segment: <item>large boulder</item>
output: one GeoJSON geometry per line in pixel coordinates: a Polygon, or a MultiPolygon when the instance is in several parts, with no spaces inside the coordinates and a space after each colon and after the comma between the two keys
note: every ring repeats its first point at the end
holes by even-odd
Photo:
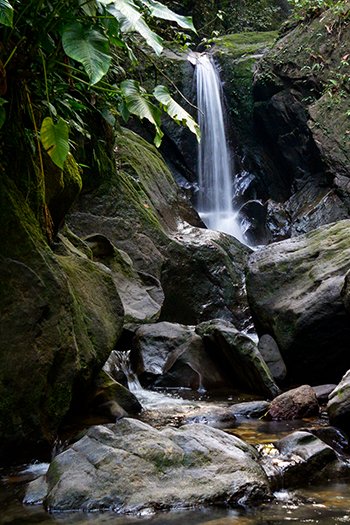
{"type": "Polygon", "coordinates": [[[253,448],[240,440],[219,430],[200,425],[186,425],[178,429],[169,428],[159,431],[142,422],[125,418],[115,424],[91,427],[84,437],[56,457],[51,464],[47,474],[48,492],[44,502],[51,511],[83,510],[88,511],[108,509],[120,513],[138,513],[144,511],[164,510],[179,507],[193,507],[208,504],[236,505],[249,504],[263,500],[270,493],[265,475],[257,460],[257,453],[253,448]]]}
{"type": "Polygon", "coordinates": [[[254,253],[250,258],[247,279],[247,291],[252,314],[259,334],[270,333],[277,343],[287,367],[289,377],[293,382],[314,384],[337,382],[350,366],[350,355],[348,349],[348,342],[350,335],[349,313],[345,309],[341,295],[345,275],[350,267],[350,220],[345,220],[331,225],[322,227],[310,233],[266,247],[254,253]]]}
{"type": "Polygon", "coordinates": [[[55,255],[46,243],[34,215],[22,195],[11,182],[2,176],[0,183],[0,217],[2,228],[0,262],[1,269],[0,320],[1,341],[0,346],[0,446],[2,460],[9,460],[12,454],[28,454],[31,447],[46,444],[51,445],[56,438],[58,427],[69,410],[83,399],[97,371],[103,364],[119,337],[123,321],[123,309],[114,283],[108,271],[92,261],[82,251],[65,249],[65,255],[55,255]]]}
{"type": "Polygon", "coordinates": [[[236,388],[270,397],[274,397],[280,393],[279,389],[274,381],[268,368],[257,348],[256,344],[245,334],[236,329],[231,323],[220,320],[213,320],[208,322],[202,323],[196,327],[196,332],[201,336],[208,351],[223,367],[227,372],[231,380],[231,384],[236,388]]]}
{"type": "MultiPolygon", "coordinates": [[[[244,270],[249,250],[231,236],[197,227],[196,214],[184,198],[158,151],[143,139],[130,130],[123,130],[117,138],[116,152],[119,169],[116,174],[103,181],[97,189],[82,196],[68,219],[69,226],[80,237],[92,240],[102,236],[117,249],[127,253],[148,294],[161,307],[160,320],[185,324],[193,324],[216,317],[221,317],[234,322],[241,328],[245,327],[249,315],[244,284],[244,270]],[[162,289],[165,297],[163,302],[162,289]]],[[[122,284],[121,295],[127,300],[128,293],[123,291],[130,281],[125,280],[125,271],[130,272],[119,256],[114,251],[114,262],[106,257],[98,259],[116,272],[110,264],[121,269],[116,281],[122,284]]],[[[153,321],[159,314],[155,308],[153,318],[138,313],[139,320],[143,322],[153,321]]],[[[135,306],[132,316],[136,319],[135,306]]]]}
{"type": "Polygon", "coordinates": [[[281,382],[285,379],[287,374],[287,370],[276,341],[268,334],[265,334],[260,337],[258,345],[258,349],[266,363],[273,377],[277,382],[281,382]]]}

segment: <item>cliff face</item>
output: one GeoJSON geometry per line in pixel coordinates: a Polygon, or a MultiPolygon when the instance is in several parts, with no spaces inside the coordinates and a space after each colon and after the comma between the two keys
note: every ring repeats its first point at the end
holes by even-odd
{"type": "Polygon", "coordinates": [[[255,108],[254,113],[256,131],[265,149],[277,168],[278,176],[272,180],[267,177],[267,184],[270,198],[283,203],[290,226],[289,234],[294,235],[306,232],[318,226],[348,217],[350,206],[350,131],[349,110],[350,88],[350,59],[348,47],[350,36],[350,3],[345,1],[311,19],[307,19],[285,34],[258,64],[255,74],[254,87],[255,108]]]}

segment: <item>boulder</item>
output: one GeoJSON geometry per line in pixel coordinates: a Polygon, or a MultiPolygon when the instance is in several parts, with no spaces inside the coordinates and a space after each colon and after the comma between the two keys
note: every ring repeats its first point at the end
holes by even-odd
{"type": "Polygon", "coordinates": [[[115,424],[91,427],[81,439],[53,459],[47,474],[48,492],[44,503],[50,511],[84,510],[89,511],[106,509],[131,514],[187,507],[198,507],[208,504],[236,506],[260,502],[268,496],[269,488],[264,472],[257,462],[257,453],[253,448],[240,440],[221,431],[204,425],[186,425],[178,429],[169,428],[159,431],[142,422],[125,418],[115,424]]]}
{"type": "Polygon", "coordinates": [[[166,322],[146,324],[136,330],[133,344],[132,359],[136,373],[140,376],[143,381],[154,382],[157,386],[188,387],[195,389],[214,389],[229,384],[225,373],[206,350],[201,337],[196,334],[194,326],[188,326],[166,322]]]}
{"type": "Polygon", "coordinates": [[[50,447],[56,438],[58,427],[72,406],[80,403],[91,386],[97,370],[102,366],[120,335],[123,321],[123,309],[114,283],[108,271],[92,261],[82,252],[76,251],[56,256],[47,244],[37,221],[21,193],[16,188],[13,183],[2,177],[0,183],[0,216],[2,227],[0,262],[1,278],[0,309],[2,313],[0,321],[1,338],[0,347],[0,439],[1,460],[11,459],[11,454],[32,454],[31,448],[46,444],[50,447]]]}
{"type": "Polygon", "coordinates": [[[342,428],[348,432],[350,431],[350,370],[348,370],[334,390],[330,393],[327,408],[327,412],[331,423],[342,428]]]}
{"type": "Polygon", "coordinates": [[[258,349],[266,363],[274,379],[278,382],[283,382],[285,379],[287,374],[287,370],[276,341],[269,334],[265,334],[260,337],[258,345],[258,349]]]}
{"type": "Polygon", "coordinates": [[[220,320],[214,320],[199,324],[196,328],[196,332],[202,337],[205,346],[217,362],[221,362],[230,376],[232,386],[251,392],[271,397],[278,395],[279,389],[275,383],[265,362],[261,356],[255,343],[245,334],[236,329],[231,323],[220,320]]]}
{"type": "Polygon", "coordinates": [[[222,233],[188,226],[184,227],[172,235],[172,240],[166,251],[167,259],[163,266],[161,280],[165,298],[161,314],[161,320],[186,324],[195,324],[215,318],[220,318],[233,322],[240,328],[244,328],[249,317],[244,284],[244,270],[250,249],[244,246],[233,237],[222,233]]]}
{"type": "Polygon", "coordinates": [[[341,377],[350,366],[350,356],[347,343],[350,337],[349,315],[344,306],[341,294],[345,276],[350,267],[350,221],[346,220],[322,227],[310,233],[266,247],[254,253],[249,260],[247,279],[247,291],[249,303],[258,333],[263,334],[269,333],[276,341],[286,365],[290,382],[299,383],[308,382],[315,384],[339,381],[341,377]]]}
{"type": "Polygon", "coordinates": [[[327,384],[323,385],[313,386],[313,389],[316,395],[317,399],[320,404],[322,403],[326,403],[328,402],[328,398],[331,392],[335,389],[337,385],[335,384],[327,384]]]}
{"type": "Polygon", "coordinates": [[[336,452],[331,447],[309,432],[303,431],[296,431],[283,438],[275,443],[274,448],[269,445],[260,447],[262,458],[262,465],[269,478],[270,482],[277,487],[282,483],[284,488],[305,486],[313,481],[322,479],[321,473],[328,472],[328,474],[338,461],[336,452]]]}
{"type": "Polygon", "coordinates": [[[274,420],[286,420],[301,419],[309,416],[318,415],[319,411],[319,407],[314,389],[308,385],[304,385],[283,393],[275,398],[270,405],[267,416],[274,420]]]}
{"type": "Polygon", "coordinates": [[[69,226],[75,234],[82,238],[89,238],[97,250],[96,239],[102,239],[128,255],[139,277],[139,281],[131,273],[131,265],[122,252],[113,251],[114,255],[97,255],[103,264],[108,264],[121,287],[121,294],[130,320],[134,319],[143,322],[153,322],[158,316],[158,306],[162,306],[160,320],[190,325],[215,317],[223,317],[243,328],[248,322],[249,315],[244,284],[244,269],[250,250],[231,236],[196,227],[198,215],[183,197],[163,159],[155,148],[130,130],[121,130],[116,145],[116,160],[119,168],[117,173],[109,176],[93,191],[84,193],[67,219],[69,226]],[[145,314],[139,309],[145,307],[145,314]],[[129,294],[130,280],[132,286],[129,294]]]}

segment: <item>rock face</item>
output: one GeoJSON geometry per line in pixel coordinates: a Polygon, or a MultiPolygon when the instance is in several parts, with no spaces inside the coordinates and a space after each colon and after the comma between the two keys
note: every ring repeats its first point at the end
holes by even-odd
{"type": "Polygon", "coordinates": [[[290,390],[276,397],[271,403],[268,412],[268,417],[274,420],[283,420],[302,419],[302,418],[314,415],[318,415],[319,411],[319,407],[316,395],[313,389],[306,384],[295,389],[290,390]]]}
{"type": "Polygon", "coordinates": [[[63,251],[66,255],[55,255],[47,245],[36,220],[21,194],[14,185],[2,177],[0,196],[0,216],[2,228],[0,263],[1,268],[0,321],[1,336],[0,349],[0,447],[2,460],[8,459],[13,452],[27,451],[35,444],[52,443],[56,437],[57,428],[72,405],[83,397],[98,368],[102,366],[116,342],[121,332],[123,319],[123,309],[113,281],[108,271],[94,262],[68,242],[63,251]]]}
{"type": "Polygon", "coordinates": [[[308,382],[314,384],[337,382],[350,366],[350,356],[348,350],[348,342],[350,335],[349,315],[344,306],[341,295],[345,276],[350,266],[350,221],[340,221],[339,223],[322,227],[305,235],[278,243],[254,253],[250,258],[247,279],[247,292],[252,313],[258,332],[271,334],[277,343],[287,367],[289,378],[298,383],[308,382]]]}
{"type": "Polygon", "coordinates": [[[327,408],[328,415],[331,423],[335,425],[345,429],[346,431],[350,431],[350,423],[349,419],[350,411],[350,370],[348,370],[342,379],[337,387],[330,393],[327,408]]]}
{"type": "Polygon", "coordinates": [[[84,437],[54,459],[47,474],[48,492],[45,502],[51,511],[82,510],[88,511],[107,509],[123,513],[135,513],[148,510],[155,510],[199,506],[211,503],[234,506],[259,502],[269,494],[266,477],[258,464],[256,451],[237,438],[203,425],[187,425],[178,429],[167,428],[160,431],[136,420],[124,419],[114,425],[91,427],[84,437]]]}
{"type": "Polygon", "coordinates": [[[254,88],[256,133],[265,146],[265,151],[278,171],[265,170],[264,178],[269,188],[269,195],[274,201],[283,202],[291,225],[291,236],[304,233],[324,224],[349,217],[350,201],[349,183],[350,169],[350,141],[347,112],[349,105],[349,92],[347,87],[349,66],[347,54],[350,31],[347,15],[350,3],[344,0],[337,10],[332,9],[306,19],[286,32],[259,64],[256,71],[254,88]]]}

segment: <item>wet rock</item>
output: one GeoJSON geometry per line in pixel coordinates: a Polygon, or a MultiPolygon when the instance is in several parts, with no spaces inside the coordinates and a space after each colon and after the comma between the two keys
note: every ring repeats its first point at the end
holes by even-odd
{"type": "Polygon", "coordinates": [[[91,427],[84,437],[54,459],[47,474],[48,492],[45,502],[50,511],[83,510],[87,511],[107,509],[120,513],[135,513],[176,508],[201,506],[207,504],[242,505],[262,501],[270,492],[264,472],[258,464],[256,451],[237,438],[203,425],[186,425],[178,429],[167,428],[159,431],[139,421],[124,418],[116,424],[104,426],[91,427]]]}
{"type": "Polygon", "coordinates": [[[215,356],[210,355],[207,351],[200,336],[196,335],[194,326],[189,326],[166,322],[161,322],[142,326],[136,330],[133,346],[132,357],[136,372],[144,381],[153,382],[158,386],[187,387],[194,389],[211,389],[230,384],[229,379],[224,369],[220,369],[220,365],[215,360],[215,356]]]}
{"type": "Polygon", "coordinates": [[[268,410],[270,403],[266,401],[252,401],[250,402],[237,403],[231,406],[230,409],[235,418],[245,418],[258,419],[266,414],[268,410]]]}
{"type": "Polygon", "coordinates": [[[247,290],[249,302],[258,333],[262,334],[269,333],[276,340],[288,370],[289,379],[293,382],[319,384],[323,382],[337,382],[350,366],[350,356],[347,342],[350,337],[349,313],[345,309],[341,295],[345,275],[350,267],[350,221],[346,220],[320,228],[307,234],[266,247],[254,253],[249,260],[247,280],[247,290]]]}
{"type": "Polygon", "coordinates": [[[260,337],[258,345],[258,349],[266,363],[274,379],[278,382],[283,382],[285,379],[287,374],[287,370],[276,341],[269,334],[265,334],[260,337]]]}
{"type": "Polygon", "coordinates": [[[257,200],[248,200],[239,210],[238,219],[241,226],[244,237],[250,246],[254,246],[267,243],[270,238],[265,226],[267,214],[267,208],[263,203],[257,200]]]}
{"type": "Polygon", "coordinates": [[[229,410],[225,409],[220,409],[216,408],[208,411],[202,410],[199,414],[195,415],[185,418],[184,423],[187,424],[202,424],[207,425],[213,428],[217,428],[221,429],[230,428],[235,423],[236,419],[235,415],[229,410]]]}
{"type": "Polygon", "coordinates": [[[348,432],[350,429],[350,370],[348,370],[339,383],[329,396],[329,399],[327,407],[327,411],[329,418],[331,424],[338,426],[348,432]]]}
{"type": "Polygon", "coordinates": [[[347,454],[349,449],[349,440],[345,433],[338,428],[330,426],[324,427],[308,428],[309,433],[310,432],[320,439],[336,451],[341,454],[347,454]]]}
{"type": "Polygon", "coordinates": [[[271,403],[268,412],[268,417],[274,420],[279,420],[302,419],[302,418],[314,415],[318,415],[319,411],[319,407],[314,389],[308,385],[305,385],[285,392],[275,398],[271,403]]]}
{"type": "Polygon", "coordinates": [[[135,415],[140,413],[142,409],[142,406],[135,395],[122,385],[113,379],[109,374],[102,370],[94,383],[95,388],[89,400],[87,409],[95,414],[107,416],[112,420],[129,415],[135,415]]]}
{"type": "Polygon", "coordinates": [[[314,386],[313,389],[316,395],[317,399],[319,403],[327,403],[330,393],[335,389],[337,385],[333,384],[324,384],[326,385],[322,385],[314,386]]]}
{"type": "Polygon", "coordinates": [[[278,454],[273,454],[271,464],[273,470],[269,472],[275,480],[283,481],[284,487],[290,487],[305,486],[317,478],[319,478],[320,472],[332,465],[337,461],[337,455],[333,449],[311,433],[303,431],[297,431],[274,443],[278,454]]]}
{"type": "Polygon", "coordinates": [[[279,389],[275,383],[266,364],[260,354],[255,343],[246,335],[240,332],[230,323],[220,320],[214,320],[204,323],[202,323],[196,327],[196,333],[200,335],[204,342],[205,346],[211,354],[216,356],[217,361],[222,363],[231,376],[232,385],[237,388],[271,397],[278,395],[279,389]]]}
{"type": "Polygon", "coordinates": [[[25,495],[23,501],[23,503],[30,505],[38,505],[43,504],[44,499],[48,491],[48,486],[45,475],[42,475],[32,481],[27,485],[25,495]]]}

